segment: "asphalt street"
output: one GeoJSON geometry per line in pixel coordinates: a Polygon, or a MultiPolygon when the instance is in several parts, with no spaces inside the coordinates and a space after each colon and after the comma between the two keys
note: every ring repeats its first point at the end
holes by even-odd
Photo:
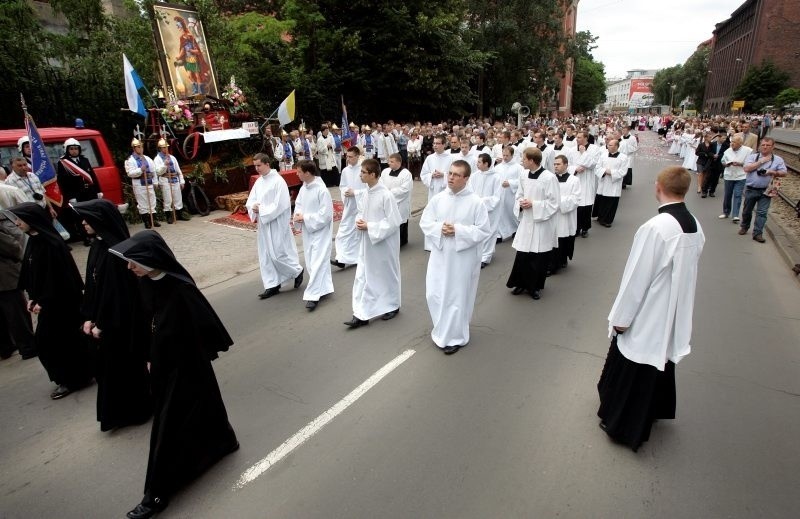
{"type": "MultiPolygon", "coordinates": [[[[610,442],[598,426],[596,385],[608,348],[607,319],[636,227],[657,212],[652,181],[668,159],[639,157],[632,189],[625,190],[613,228],[593,228],[588,239],[577,239],[575,260],[567,270],[549,278],[541,300],[511,295],[505,284],[515,254],[509,243],[500,244],[493,263],[482,271],[470,345],[450,357],[444,355],[430,342],[430,321],[424,295],[427,260],[416,215],[410,226],[410,244],[402,250],[403,300],[400,316],[355,330],[346,330],[354,268],[334,271],[335,293],[310,314],[303,307],[301,290],[287,290],[264,302],[255,297],[262,290],[257,272],[246,273],[204,290],[237,343],[214,364],[231,422],[242,446],[175,497],[161,518],[242,518],[751,517],[795,517],[799,508],[800,432],[800,287],[772,246],[738,235],[729,220],[717,220],[722,200],[689,195],[688,204],[703,226],[707,240],[701,263],[694,319],[693,352],[677,366],[677,419],[656,423],[650,440],[636,453],[610,442]],[[401,354],[412,351],[361,396],[346,397],[401,354]],[[246,471],[266,458],[259,476],[249,478],[246,471]],[[267,458],[292,437],[278,458],[267,458]]],[[[95,385],[57,402],[47,398],[52,386],[38,362],[15,359],[0,363],[0,518],[120,518],[141,499],[148,450],[149,424],[102,434],[95,419],[95,385]]]]}

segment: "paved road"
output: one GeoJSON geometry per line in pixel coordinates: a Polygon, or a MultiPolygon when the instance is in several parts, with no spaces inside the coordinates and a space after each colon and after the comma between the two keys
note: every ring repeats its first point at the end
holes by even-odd
{"type": "MultiPolygon", "coordinates": [[[[430,324],[424,301],[425,256],[418,227],[412,225],[411,245],[402,251],[403,308],[397,319],[348,332],[341,323],[348,317],[353,269],[334,273],[336,294],[311,315],[302,308],[301,293],[290,291],[267,301],[255,300],[259,282],[254,271],[206,290],[236,340],[236,346],[214,364],[242,448],[174,498],[164,517],[220,518],[443,517],[793,517],[800,506],[798,482],[800,419],[800,311],[796,308],[800,289],[771,245],[738,236],[731,222],[717,220],[721,199],[689,199],[707,235],[695,315],[694,352],[678,366],[678,419],[656,424],[650,441],[636,453],[609,442],[597,426],[595,385],[608,347],[605,318],[611,305],[635,228],[656,211],[652,182],[663,160],[641,159],[634,188],[625,192],[614,228],[596,230],[576,244],[576,261],[563,273],[549,279],[541,301],[510,295],[504,284],[514,254],[507,243],[500,246],[495,262],[482,272],[471,345],[449,358],[436,351],[429,339],[430,324]],[[243,488],[234,489],[242,474],[407,349],[416,352],[308,440],[243,488]]],[[[53,403],[47,397],[50,387],[39,364],[14,360],[0,363],[0,437],[0,517],[119,518],[140,499],[147,452],[148,426],[102,434],[94,421],[94,387],[53,403]]]]}

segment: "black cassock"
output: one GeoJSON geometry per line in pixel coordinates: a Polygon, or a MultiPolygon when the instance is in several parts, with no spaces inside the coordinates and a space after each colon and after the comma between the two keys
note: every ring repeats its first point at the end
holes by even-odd
{"type": "Polygon", "coordinates": [[[177,261],[159,235],[153,231],[143,231],[112,249],[116,253],[134,262],[165,272],[158,279],[142,278],[140,284],[145,310],[152,328],[150,355],[152,388],[155,406],[145,487],[145,504],[156,498],[167,498],[227,454],[238,449],[239,445],[228,418],[211,362],[218,357],[218,352],[227,350],[233,342],[219,318],[186,271],[177,261]]]}
{"type": "Polygon", "coordinates": [[[31,227],[35,234],[30,234],[24,255],[19,288],[27,291],[30,302],[41,306],[35,333],[35,341],[41,363],[54,383],[76,389],[85,386],[93,376],[92,364],[86,340],[80,329],[83,322],[80,311],[83,283],[76,264],[63,240],[53,226],[51,217],[45,209],[31,201],[9,208],[11,212],[31,227]]]}
{"type": "Polygon", "coordinates": [[[127,226],[115,205],[103,198],[71,205],[80,219],[86,220],[96,232],[96,237],[91,246],[87,261],[84,300],[81,310],[85,320],[92,321],[101,331],[101,338],[95,343],[97,347],[96,378],[98,384],[97,401],[97,417],[102,431],[146,422],[152,414],[152,402],[147,362],[149,351],[149,330],[144,318],[136,277],[127,267],[126,262],[108,252],[109,248],[129,237],[127,226]]]}

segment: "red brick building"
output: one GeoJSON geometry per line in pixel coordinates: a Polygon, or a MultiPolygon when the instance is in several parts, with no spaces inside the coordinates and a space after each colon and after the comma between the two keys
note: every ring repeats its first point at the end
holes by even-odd
{"type": "Polygon", "coordinates": [[[750,66],[759,65],[765,60],[770,60],[780,69],[789,73],[791,86],[800,87],[800,31],[796,30],[800,22],[800,2],[796,0],[747,0],[726,20],[717,24],[713,34],[712,52],[709,58],[709,67],[704,99],[704,111],[712,114],[729,113],[732,100],[731,95],[750,66]]]}
{"type": "MultiPolygon", "coordinates": [[[[557,112],[560,117],[571,115],[572,90],[574,71],[574,60],[570,58],[567,62],[565,67],[565,71],[561,76],[557,102],[558,107],[557,112]]],[[[577,12],[579,0],[565,0],[565,11],[563,23],[564,34],[570,37],[574,37],[576,33],[576,26],[577,12]]]]}

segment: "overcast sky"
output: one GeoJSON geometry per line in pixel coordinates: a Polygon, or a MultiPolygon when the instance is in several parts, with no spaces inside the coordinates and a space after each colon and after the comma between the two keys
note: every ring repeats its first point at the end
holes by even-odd
{"type": "Polygon", "coordinates": [[[580,0],[578,7],[577,31],[587,30],[598,37],[597,47],[593,52],[594,59],[605,64],[606,77],[624,77],[627,71],[633,69],[660,69],[684,63],[700,43],[710,38],[716,24],[727,19],[746,0],[668,0],[664,1],[644,0],[580,0]]]}

